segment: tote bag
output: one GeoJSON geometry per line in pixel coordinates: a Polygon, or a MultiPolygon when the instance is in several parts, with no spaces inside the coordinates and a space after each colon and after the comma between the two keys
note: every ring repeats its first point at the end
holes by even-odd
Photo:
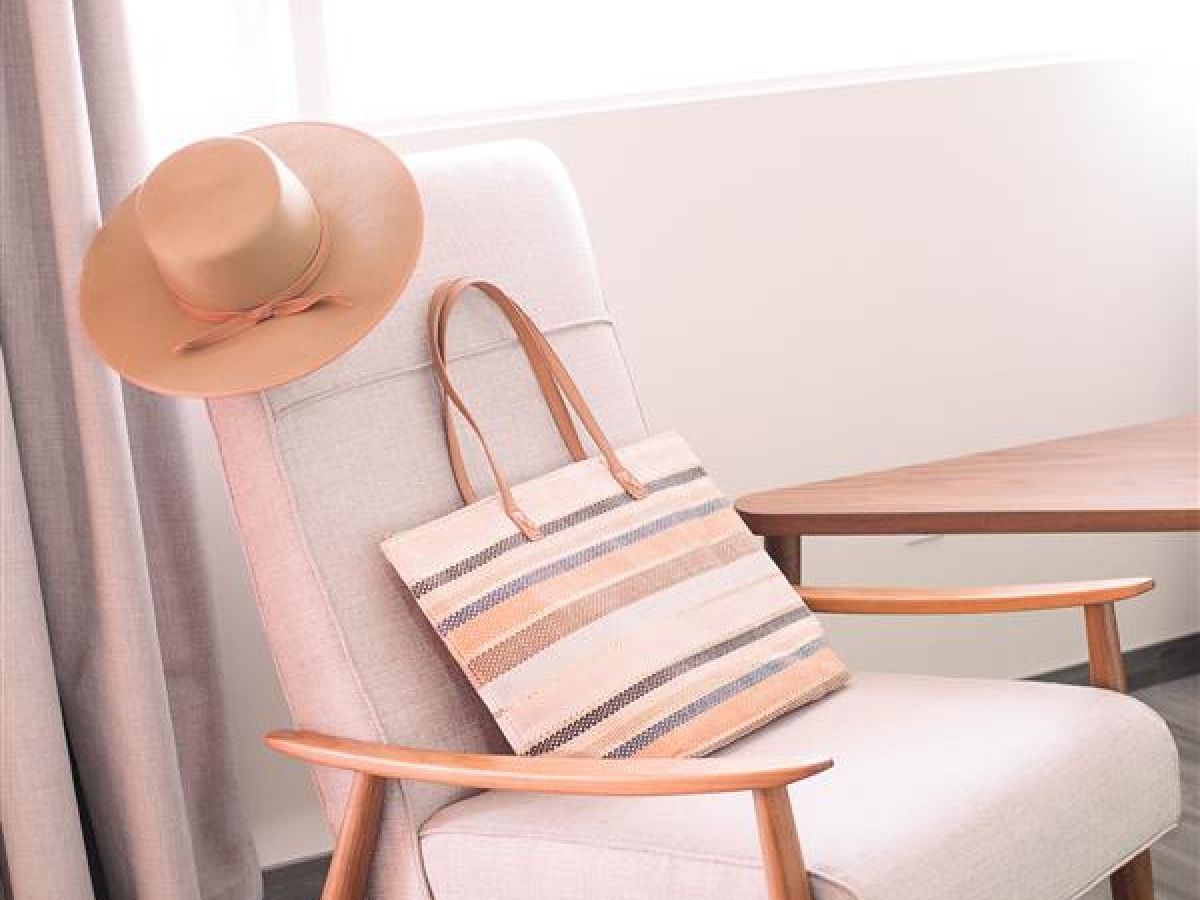
{"type": "Polygon", "coordinates": [[[450,464],[465,506],[439,519],[387,537],[381,549],[517,753],[619,758],[701,756],[846,683],[847,669],[825,641],[821,626],[740,519],[682,438],[669,431],[614,449],[563,364],[529,316],[496,284],[464,277],[439,286],[429,308],[429,340],[434,372],[441,384],[450,464]],[[517,334],[573,462],[528,482],[510,485],[469,408],[450,380],[445,350],[446,324],[458,300],[474,288],[500,307],[517,334]],[[496,485],[496,494],[478,498],[464,463],[449,405],[455,407],[480,443],[496,485]],[[600,454],[588,458],[566,406],[570,405],[600,454]]]}

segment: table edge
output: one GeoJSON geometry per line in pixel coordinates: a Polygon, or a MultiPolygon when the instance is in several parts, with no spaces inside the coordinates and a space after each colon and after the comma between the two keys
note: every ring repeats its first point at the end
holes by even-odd
{"type": "Polygon", "coordinates": [[[1200,509],[1016,510],[801,511],[765,513],[743,508],[739,501],[734,507],[751,531],[762,536],[929,534],[1076,533],[1095,533],[1200,531],[1200,509]]]}

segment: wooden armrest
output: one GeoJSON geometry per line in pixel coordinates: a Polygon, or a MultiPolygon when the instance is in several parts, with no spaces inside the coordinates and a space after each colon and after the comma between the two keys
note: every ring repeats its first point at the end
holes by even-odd
{"type": "Polygon", "coordinates": [[[669,795],[710,793],[779,788],[824,771],[834,765],[830,759],[808,762],[758,761],[733,758],[612,760],[557,757],[528,757],[445,752],[353,740],[305,731],[272,731],[265,736],[266,744],[280,753],[314,764],[349,770],[378,777],[407,779],[483,789],[583,795],[669,795]]]}
{"type": "Polygon", "coordinates": [[[1060,583],[982,587],[818,587],[798,585],[794,589],[814,612],[858,614],[951,614],[1013,612],[1108,604],[1146,593],[1155,586],[1152,578],[1129,578],[1060,583]]]}

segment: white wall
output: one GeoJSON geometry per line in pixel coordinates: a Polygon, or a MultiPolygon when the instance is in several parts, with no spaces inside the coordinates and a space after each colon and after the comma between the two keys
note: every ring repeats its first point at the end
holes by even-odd
{"type": "MultiPolygon", "coordinates": [[[[681,429],[731,494],[1180,414],[1197,406],[1196,209],[1195,108],[1179,85],[1139,63],[1088,63],[806,89],[561,116],[396,137],[400,152],[516,136],[540,139],[562,156],[574,179],[590,224],[601,273],[652,427],[681,429]]],[[[824,538],[807,542],[806,575],[813,583],[986,583],[1150,574],[1161,587],[1120,612],[1126,645],[1135,647],[1200,629],[1197,540],[1190,535],[1047,536],[957,537],[916,544],[905,538],[824,538]]],[[[329,843],[301,767],[270,756],[258,742],[262,730],[287,722],[245,580],[203,423],[197,429],[198,466],[210,490],[209,547],[222,591],[221,632],[244,789],[265,864],[317,852],[329,843]]],[[[1024,675],[1083,660],[1079,617],[1068,612],[965,619],[828,621],[833,640],[854,667],[960,674],[1024,675]]]]}

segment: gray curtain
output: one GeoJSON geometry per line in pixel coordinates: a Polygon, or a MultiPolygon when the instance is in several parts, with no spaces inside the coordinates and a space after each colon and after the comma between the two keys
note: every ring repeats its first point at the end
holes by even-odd
{"type": "Polygon", "coordinates": [[[211,595],[202,567],[179,404],[124,385],[95,357],[81,329],[76,302],[81,259],[101,216],[131,188],[143,169],[120,0],[0,0],[0,61],[3,67],[0,176],[0,461],[3,546],[0,561],[0,825],[7,892],[17,900],[189,900],[258,897],[262,886],[251,842],[237,799],[219,686],[211,595]]]}

